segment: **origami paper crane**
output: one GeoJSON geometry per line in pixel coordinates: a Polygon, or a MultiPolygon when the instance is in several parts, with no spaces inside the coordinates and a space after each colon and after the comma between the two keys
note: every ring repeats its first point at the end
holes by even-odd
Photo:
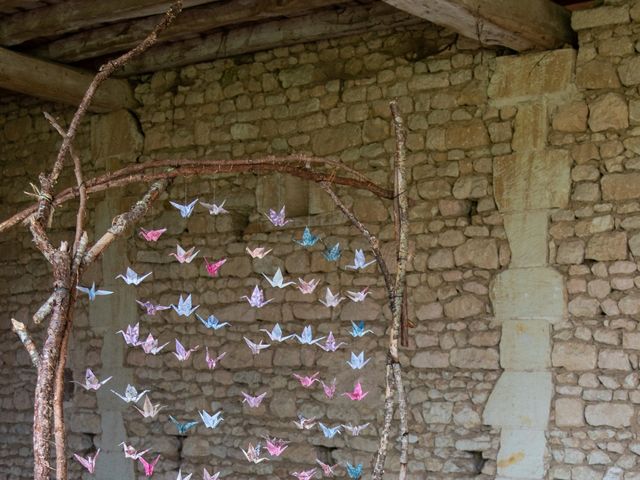
{"type": "Polygon", "coordinates": [[[209,211],[210,215],[212,215],[216,216],[221,214],[225,214],[230,213],[225,209],[223,208],[226,202],[226,198],[218,205],[212,202],[211,204],[203,202],[199,202],[203,207],[209,211]]]}
{"type": "Polygon", "coordinates": [[[347,296],[354,302],[363,302],[368,294],[370,294],[368,286],[362,290],[358,292],[347,291],[347,296]]]}
{"type": "Polygon", "coordinates": [[[159,344],[158,340],[154,338],[152,334],[150,333],[145,341],[140,343],[143,350],[146,354],[151,354],[155,355],[161,351],[168,343],[163,344],[162,346],[158,346],[159,344]]]}
{"type": "Polygon", "coordinates": [[[284,281],[282,273],[279,267],[276,272],[272,278],[270,278],[262,272],[262,274],[269,283],[273,288],[278,288],[282,289],[290,285],[295,285],[295,282],[291,282],[283,283],[284,281]]]}
{"type": "Polygon", "coordinates": [[[92,286],[89,288],[81,286],[76,286],[77,290],[87,294],[90,301],[94,301],[96,296],[104,296],[113,294],[113,291],[103,290],[96,290],[95,283],[92,283],[92,286]]]}
{"type": "Polygon", "coordinates": [[[179,361],[185,361],[189,359],[192,353],[198,350],[199,345],[187,350],[181,343],[178,339],[175,339],[175,346],[176,350],[174,354],[179,361]]]}
{"type": "Polygon", "coordinates": [[[309,418],[305,418],[303,415],[299,414],[298,417],[299,420],[297,421],[294,420],[294,424],[301,430],[307,430],[311,429],[315,425],[317,421],[316,417],[309,418]]]}
{"type": "Polygon", "coordinates": [[[347,344],[344,342],[337,343],[333,334],[332,331],[330,331],[325,341],[325,344],[318,343],[317,345],[325,351],[330,352],[334,352],[342,346],[347,344]]]}
{"type": "Polygon", "coordinates": [[[353,369],[362,369],[370,360],[370,358],[365,360],[364,355],[364,351],[363,351],[359,353],[361,354],[355,355],[355,353],[351,352],[351,360],[346,363],[353,369]]]}
{"type": "Polygon", "coordinates": [[[261,352],[260,351],[270,347],[270,344],[263,344],[262,339],[257,344],[246,337],[243,337],[245,341],[245,342],[252,352],[253,355],[257,355],[261,352]]]}
{"type": "Polygon", "coordinates": [[[200,251],[195,251],[196,246],[189,249],[185,251],[179,244],[177,244],[175,253],[173,252],[168,255],[170,256],[174,256],[181,264],[186,263],[191,263],[193,259],[197,256],[200,251]]]}
{"type": "Polygon", "coordinates": [[[128,445],[124,442],[122,442],[118,445],[123,446],[123,449],[125,457],[126,458],[130,458],[134,460],[137,460],[150,450],[151,449],[147,449],[142,451],[137,451],[137,449],[132,445],[128,445]]]}
{"type": "Polygon", "coordinates": [[[317,343],[326,337],[320,337],[313,340],[312,328],[311,326],[304,326],[303,330],[301,335],[295,335],[300,344],[312,345],[317,343]]]}
{"type": "Polygon", "coordinates": [[[167,229],[165,228],[154,230],[145,230],[144,228],[140,228],[140,230],[139,234],[147,241],[153,242],[157,242],[161,235],[167,231],[167,229]]]}
{"type": "Polygon", "coordinates": [[[247,460],[252,463],[257,464],[267,460],[269,460],[265,457],[259,457],[260,453],[261,447],[259,442],[254,448],[250,442],[246,452],[242,447],[241,449],[247,460]]]}
{"type": "Polygon", "coordinates": [[[191,315],[199,306],[199,304],[192,308],[192,296],[190,293],[184,300],[180,294],[178,305],[176,306],[172,304],[171,306],[178,315],[187,317],[191,315]]]}
{"type": "Polygon", "coordinates": [[[283,206],[281,210],[278,212],[270,208],[268,214],[264,214],[269,221],[276,227],[282,227],[292,221],[289,219],[285,219],[285,206],[283,206]]]}
{"type": "Polygon", "coordinates": [[[220,323],[219,319],[213,315],[211,315],[206,319],[204,319],[196,313],[196,316],[200,321],[203,325],[209,329],[217,330],[222,328],[226,326],[230,326],[230,323],[226,322],[220,323]]]}
{"type": "Polygon", "coordinates": [[[157,312],[169,309],[171,308],[170,306],[156,305],[155,305],[151,302],[147,301],[143,302],[136,300],[136,301],[140,306],[146,310],[146,314],[149,315],[154,316],[157,312]]]}
{"type": "Polygon", "coordinates": [[[92,390],[96,391],[103,385],[113,378],[111,376],[100,382],[96,376],[89,367],[87,368],[85,374],[85,381],[83,382],[72,381],[72,383],[75,383],[81,386],[86,390],[92,390]]]}
{"type": "Polygon", "coordinates": [[[125,390],[124,396],[113,390],[110,391],[120,398],[127,403],[137,403],[142,397],[146,393],[150,390],[145,390],[140,393],[139,394],[137,390],[133,385],[128,384],[125,390]]]}
{"type": "Polygon", "coordinates": [[[347,473],[350,479],[357,480],[361,478],[362,474],[363,466],[362,464],[358,464],[354,466],[347,462],[346,465],[347,473]]]}
{"type": "Polygon", "coordinates": [[[184,435],[192,428],[196,426],[200,422],[196,420],[192,421],[180,422],[173,417],[174,416],[169,415],[170,421],[176,426],[179,435],[184,435]]]}
{"type": "Polygon", "coordinates": [[[148,462],[142,457],[137,458],[142,465],[144,469],[145,477],[150,477],[153,475],[154,469],[160,458],[159,454],[153,461],[149,462],[148,462]]]}
{"type": "Polygon", "coordinates": [[[174,207],[179,210],[180,214],[183,218],[187,218],[190,217],[198,200],[197,198],[190,203],[188,204],[180,204],[172,201],[168,202],[174,207]]]}
{"type": "Polygon", "coordinates": [[[220,472],[213,474],[209,474],[209,473],[206,468],[204,468],[203,475],[203,480],[218,480],[219,478],[220,472]]]}
{"type": "Polygon", "coordinates": [[[159,404],[152,404],[147,394],[143,405],[143,409],[141,410],[136,406],[134,406],[144,418],[155,418],[159,411],[166,407],[159,404]]]}
{"type": "Polygon", "coordinates": [[[312,234],[308,226],[306,226],[304,230],[302,235],[301,240],[294,239],[295,242],[304,247],[310,247],[315,245],[319,241],[319,237],[312,234]]]}
{"type": "Polygon", "coordinates": [[[334,471],[339,465],[340,464],[336,464],[332,466],[324,463],[318,459],[316,459],[316,464],[317,462],[320,466],[322,470],[325,477],[331,477],[335,476],[335,471],[334,471]]]}
{"type": "Polygon", "coordinates": [[[271,341],[283,342],[291,338],[295,337],[295,333],[287,336],[284,336],[281,328],[278,322],[271,331],[264,329],[260,329],[260,331],[267,333],[271,341]]]}
{"type": "Polygon", "coordinates": [[[272,251],[272,249],[266,250],[266,248],[264,247],[257,247],[252,250],[247,247],[246,246],[246,250],[249,255],[253,258],[255,258],[262,259],[272,251]]]}
{"type": "Polygon", "coordinates": [[[326,384],[324,381],[320,381],[323,388],[324,393],[327,398],[331,399],[335,396],[336,390],[336,380],[337,380],[334,376],[334,378],[330,384],[326,384]]]}
{"type": "Polygon", "coordinates": [[[369,423],[365,423],[365,424],[354,426],[350,424],[344,425],[343,423],[342,427],[346,430],[353,436],[359,436],[361,432],[369,426],[369,423]]]}
{"type": "Polygon", "coordinates": [[[318,468],[314,468],[306,471],[292,472],[291,475],[295,477],[299,480],[311,480],[315,476],[317,469],[318,468]]]}
{"type": "Polygon", "coordinates": [[[330,427],[326,426],[321,422],[319,422],[319,426],[323,433],[325,437],[330,439],[332,438],[337,434],[341,434],[341,425],[338,425],[334,427],[330,427]]]}
{"type": "Polygon", "coordinates": [[[325,300],[320,299],[320,302],[328,308],[335,307],[343,300],[345,300],[345,297],[340,296],[339,291],[335,296],[327,286],[325,296],[325,300]]]}
{"type": "Polygon", "coordinates": [[[270,438],[267,436],[265,436],[266,448],[269,454],[274,457],[278,457],[285,451],[288,446],[289,442],[281,439],[275,438],[270,438]]]}
{"type": "Polygon", "coordinates": [[[352,337],[356,338],[365,336],[368,333],[373,333],[373,331],[371,330],[365,330],[365,323],[364,321],[354,322],[352,320],[352,329],[350,333],[351,333],[352,337]]]}
{"type": "Polygon", "coordinates": [[[319,283],[319,279],[313,279],[306,283],[303,279],[299,278],[298,288],[301,292],[303,294],[312,294],[319,283]]]}
{"type": "Polygon", "coordinates": [[[358,270],[363,269],[372,264],[375,263],[375,259],[367,263],[365,259],[365,255],[362,249],[356,249],[355,252],[353,265],[347,265],[346,268],[349,269],[358,270]]]}
{"type": "Polygon", "coordinates": [[[340,259],[342,252],[340,248],[340,244],[336,243],[335,245],[331,247],[327,247],[323,253],[324,258],[328,261],[336,261],[340,259]]]}
{"type": "Polygon", "coordinates": [[[212,415],[203,410],[199,412],[202,420],[206,428],[214,429],[224,420],[222,416],[222,410],[219,411],[212,415]]]}
{"type": "Polygon", "coordinates": [[[246,299],[251,307],[260,308],[272,301],[273,299],[264,300],[264,292],[256,285],[253,290],[251,297],[243,296],[242,295],[241,299],[246,299]]]}
{"type": "Polygon", "coordinates": [[[116,332],[116,334],[121,333],[127,345],[133,346],[137,346],[140,344],[139,337],[139,321],[135,326],[129,325],[127,326],[126,331],[120,330],[116,332]]]}
{"type": "Polygon", "coordinates": [[[309,388],[312,387],[315,382],[319,381],[318,376],[319,376],[319,372],[317,372],[310,376],[302,376],[298,374],[294,373],[293,376],[295,378],[300,382],[301,386],[305,388],[309,388]]]}
{"type": "Polygon", "coordinates": [[[213,277],[217,277],[218,275],[219,270],[224,263],[226,263],[227,259],[225,258],[212,262],[209,262],[207,258],[204,258],[205,262],[205,267],[209,276],[213,277]]]}
{"type": "Polygon", "coordinates": [[[220,360],[226,356],[227,352],[222,352],[219,356],[215,357],[210,356],[208,349],[208,347],[206,347],[205,360],[209,369],[214,370],[217,365],[217,364],[220,360]]]}
{"type": "Polygon", "coordinates": [[[248,404],[250,408],[256,408],[260,406],[263,400],[266,396],[267,392],[262,393],[255,397],[250,395],[243,391],[244,392],[241,392],[244,398],[242,403],[246,403],[248,404]]]}
{"type": "Polygon", "coordinates": [[[84,457],[74,453],[74,456],[79,463],[90,473],[93,474],[95,471],[95,464],[101,449],[98,448],[95,454],[84,457]]]}
{"type": "Polygon", "coordinates": [[[346,392],[341,395],[346,396],[353,401],[359,401],[365,398],[369,392],[363,392],[362,387],[360,381],[359,381],[354,385],[354,389],[353,392],[346,392]]]}
{"type": "Polygon", "coordinates": [[[177,480],[190,480],[191,476],[192,478],[192,473],[187,475],[187,476],[183,478],[182,476],[181,469],[179,469],[178,475],[176,479],[177,480]]]}
{"type": "Polygon", "coordinates": [[[126,275],[121,274],[115,277],[117,279],[122,278],[125,283],[129,285],[139,285],[143,280],[149,276],[153,272],[150,272],[140,277],[135,271],[128,267],[127,266],[126,275]]]}

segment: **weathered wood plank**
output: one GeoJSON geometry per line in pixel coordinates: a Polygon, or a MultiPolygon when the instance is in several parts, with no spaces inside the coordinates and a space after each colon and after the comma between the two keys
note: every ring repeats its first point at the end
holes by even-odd
{"type": "MultiPolygon", "coordinates": [[[[183,40],[192,37],[196,34],[235,24],[268,20],[276,17],[297,16],[305,14],[313,10],[347,2],[349,0],[289,0],[285,2],[281,0],[244,0],[240,2],[235,2],[215,4],[189,9],[183,12],[176,21],[161,37],[162,42],[183,40]]],[[[135,46],[158,23],[159,17],[155,16],[128,22],[124,22],[84,31],[49,43],[29,52],[34,56],[46,58],[66,63],[102,56],[115,52],[127,50],[135,46]]]]}
{"type": "MultiPolygon", "coordinates": [[[[86,90],[93,78],[92,74],[81,71],[57,64],[37,59],[2,48],[0,48],[0,88],[42,98],[53,101],[78,106],[86,90]]],[[[101,85],[97,91],[92,104],[92,110],[102,112],[134,107],[136,102],[133,96],[132,90],[127,81],[116,79],[108,79],[101,85]]]]}
{"type": "Polygon", "coordinates": [[[288,19],[271,21],[232,29],[227,32],[216,33],[200,38],[154,47],[143,56],[135,59],[124,67],[123,76],[161,70],[279,47],[384,29],[404,25],[414,25],[424,21],[390,7],[381,2],[372,4],[345,8],[338,11],[326,10],[310,15],[288,19]]]}
{"type": "MultiPolygon", "coordinates": [[[[0,22],[0,45],[7,46],[13,46],[37,38],[53,37],[103,23],[108,23],[163,13],[171,4],[170,0],[70,0],[62,3],[19,13],[12,15],[0,22]]],[[[184,7],[189,7],[209,3],[216,0],[184,0],[184,7]]]]}
{"type": "Polygon", "coordinates": [[[551,49],[560,47],[567,43],[573,44],[575,36],[570,26],[570,12],[549,0],[399,0],[382,0],[394,7],[419,17],[449,28],[467,37],[475,39],[486,45],[500,45],[519,51],[534,49],[551,49]]]}

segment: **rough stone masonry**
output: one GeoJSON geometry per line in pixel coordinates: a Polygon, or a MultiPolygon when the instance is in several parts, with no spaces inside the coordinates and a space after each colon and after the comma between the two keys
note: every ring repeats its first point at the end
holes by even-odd
{"type": "MultiPolygon", "coordinates": [[[[305,44],[161,72],[135,79],[138,110],[91,118],[77,139],[88,176],[134,161],[173,157],[232,158],[301,152],[335,156],[380,182],[389,181],[393,144],[387,101],[398,98],[409,128],[411,198],[411,260],[408,278],[411,331],[410,347],[402,350],[410,408],[410,479],[488,478],[588,480],[606,478],[640,479],[638,426],[640,330],[640,277],[636,258],[640,249],[640,3],[608,0],[602,6],[573,13],[572,25],[579,35],[579,48],[517,55],[484,47],[427,24],[356,37],[305,44]],[[424,44],[446,47],[436,54],[424,56],[424,44]]],[[[83,300],[77,310],[69,378],[80,379],[86,366],[116,376],[111,387],[120,391],[128,381],[153,390],[154,401],[169,405],[179,419],[195,418],[197,409],[225,409],[225,421],[216,431],[199,428],[187,437],[178,436],[163,413],[158,421],[147,421],[106,394],[87,394],[69,385],[66,406],[73,451],[105,450],[105,461],[121,457],[112,443],[121,436],[163,455],[157,478],[172,480],[179,465],[187,472],[216,467],[227,479],[280,478],[319,459],[368,463],[376,447],[383,379],[376,368],[364,369],[362,379],[373,391],[356,411],[350,404],[326,401],[319,390],[300,390],[290,375],[299,370],[338,378],[339,389],[349,389],[344,364],[349,350],[329,357],[314,349],[283,345],[253,358],[241,339],[279,322],[287,333],[311,322],[316,332],[345,334],[350,320],[364,320],[376,333],[352,344],[355,351],[365,350],[376,365],[383,361],[385,324],[390,317],[380,276],[371,269],[357,276],[345,269],[355,249],[367,246],[317,187],[285,177],[219,176],[176,182],[143,226],[169,228],[159,243],[149,246],[133,233],[85,277],[115,290],[126,300],[103,311],[83,300]],[[330,314],[314,296],[303,296],[293,290],[273,292],[276,300],[256,313],[239,302],[262,272],[272,274],[278,266],[289,278],[319,276],[322,287],[357,290],[368,285],[373,293],[361,309],[347,302],[330,314]],[[140,285],[133,296],[169,304],[190,290],[203,309],[233,323],[233,328],[212,333],[190,320],[169,315],[143,317],[127,303],[134,297],[112,278],[130,264],[138,271],[154,271],[154,281],[140,285]],[[229,352],[215,371],[208,371],[201,355],[181,366],[170,353],[153,357],[123,347],[112,332],[140,319],[143,332],[229,352]],[[358,437],[323,438],[319,431],[300,433],[291,422],[300,413],[319,416],[332,425],[343,420],[376,425],[358,437]],[[254,466],[245,462],[239,448],[267,433],[293,441],[281,459],[254,466]],[[219,278],[210,279],[200,264],[180,266],[168,260],[176,242],[198,246],[207,257],[230,257],[219,278]],[[167,198],[226,199],[232,214],[215,218],[200,210],[185,222],[168,207],[167,198]],[[324,262],[320,246],[304,251],[290,241],[308,224],[331,244],[340,240],[346,251],[339,265],[324,262]],[[258,213],[283,204],[296,219],[290,229],[266,229],[258,213]],[[262,408],[250,411],[237,400],[242,389],[269,391],[262,408]],[[274,249],[263,261],[249,259],[243,248],[260,244],[274,249]]],[[[0,237],[0,366],[0,478],[29,479],[33,376],[28,357],[10,330],[9,317],[26,320],[48,293],[48,277],[25,229],[0,237]]],[[[4,218],[27,203],[23,191],[54,151],[58,138],[42,116],[43,109],[68,119],[69,109],[7,94],[0,99],[0,214],[4,218]]],[[[341,190],[362,220],[381,238],[389,255],[394,234],[388,205],[360,192],[341,190]]],[[[143,187],[92,197],[92,234],[138,197],[143,187]]],[[[60,235],[74,224],[70,205],[55,212],[60,235]]],[[[398,459],[395,450],[390,457],[388,478],[392,478],[398,459]]],[[[133,470],[118,474],[133,479],[133,470]]],[[[74,463],[71,477],[81,475],[74,463]]]]}

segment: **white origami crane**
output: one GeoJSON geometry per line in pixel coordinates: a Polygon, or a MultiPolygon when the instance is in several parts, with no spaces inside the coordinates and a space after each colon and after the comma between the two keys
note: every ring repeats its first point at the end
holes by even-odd
{"type": "Polygon", "coordinates": [[[117,279],[122,278],[125,283],[129,285],[139,285],[143,280],[149,276],[153,272],[150,272],[140,277],[135,271],[128,267],[127,266],[126,275],[121,274],[115,277],[117,279]]]}
{"type": "Polygon", "coordinates": [[[184,300],[181,294],[177,306],[172,304],[171,306],[178,315],[187,317],[191,315],[199,306],[199,304],[192,308],[192,296],[190,293],[184,300]]]}
{"type": "Polygon", "coordinates": [[[219,411],[212,415],[207,412],[203,410],[199,412],[203,422],[206,428],[214,429],[224,420],[222,416],[222,410],[219,411]]]}
{"type": "Polygon", "coordinates": [[[151,333],[150,333],[145,341],[140,344],[143,350],[147,354],[151,354],[155,355],[161,351],[168,343],[168,342],[159,347],[159,339],[155,339],[151,333]]]}
{"type": "Polygon", "coordinates": [[[161,410],[166,407],[159,404],[152,404],[147,394],[143,405],[143,409],[141,410],[136,406],[134,406],[144,418],[154,418],[159,412],[161,410]]]}
{"type": "Polygon", "coordinates": [[[198,199],[194,199],[191,203],[183,205],[172,201],[169,202],[172,206],[179,210],[180,214],[183,218],[189,218],[192,213],[196,204],[198,201],[198,199]]]}
{"type": "Polygon", "coordinates": [[[125,390],[124,396],[113,390],[110,391],[120,398],[127,403],[137,403],[142,397],[146,393],[150,390],[145,390],[140,393],[139,394],[137,390],[133,385],[128,384],[125,390]]]}
{"type": "Polygon", "coordinates": [[[312,279],[308,282],[305,282],[303,279],[299,278],[298,287],[298,288],[302,294],[309,294],[313,293],[320,281],[319,279],[312,279]]]}
{"type": "Polygon", "coordinates": [[[226,203],[226,199],[225,199],[218,205],[214,203],[209,204],[201,201],[199,203],[205,208],[209,211],[210,215],[212,215],[216,216],[220,214],[224,214],[229,213],[226,209],[223,208],[225,203],[226,203]]]}
{"type": "Polygon", "coordinates": [[[263,258],[272,251],[272,249],[266,250],[266,248],[264,247],[257,247],[252,250],[247,247],[246,248],[247,253],[253,258],[263,259],[261,258],[263,258]]]}
{"type": "Polygon", "coordinates": [[[72,382],[82,386],[86,390],[92,390],[96,391],[103,385],[113,378],[111,376],[107,378],[102,381],[99,381],[95,374],[94,374],[90,368],[87,368],[85,375],[85,381],[83,382],[72,381],[72,382]]]}
{"type": "Polygon", "coordinates": [[[187,475],[186,477],[182,477],[181,469],[179,469],[178,475],[176,478],[176,480],[190,480],[191,476],[192,478],[192,473],[187,475]]]}
{"type": "Polygon", "coordinates": [[[354,302],[363,302],[366,298],[367,295],[370,294],[368,286],[362,290],[358,292],[347,291],[347,296],[354,302]]]}
{"type": "Polygon", "coordinates": [[[291,338],[295,337],[295,333],[287,336],[284,336],[281,328],[278,322],[271,331],[264,329],[260,329],[260,331],[267,333],[271,341],[283,342],[291,338]]]}
{"type": "Polygon", "coordinates": [[[320,302],[327,307],[335,307],[343,300],[345,300],[345,297],[340,296],[339,291],[335,296],[327,286],[325,297],[325,300],[320,299],[320,302]]]}
{"type": "Polygon", "coordinates": [[[173,256],[181,263],[191,263],[193,259],[197,256],[200,251],[201,250],[195,251],[195,246],[186,251],[177,243],[175,253],[173,252],[168,255],[173,256]]]}
{"type": "Polygon", "coordinates": [[[264,273],[262,274],[272,287],[281,289],[286,287],[290,285],[295,285],[295,282],[291,282],[283,283],[284,279],[280,268],[278,268],[276,272],[272,278],[270,278],[266,275],[264,273]]]}
{"type": "Polygon", "coordinates": [[[262,350],[270,347],[270,344],[263,344],[262,339],[260,339],[259,343],[256,343],[252,341],[246,337],[243,337],[247,345],[250,349],[251,350],[253,355],[258,355],[261,351],[262,350]]]}
{"type": "Polygon", "coordinates": [[[116,332],[116,334],[121,333],[127,345],[133,346],[137,346],[140,344],[139,337],[139,321],[135,326],[129,325],[127,326],[126,331],[120,330],[116,332]]]}
{"type": "Polygon", "coordinates": [[[123,446],[123,450],[124,452],[125,458],[130,458],[134,460],[136,460],[142,456],[149,451],[150,451],[150,449],[142,450],[144,451],[139,451],[132,445],[128,445],[124,442],[120,442],[119,446],[123,446]]]}
{"type": "Polygon", "coordinates": [[[81,286],[76,286],[77,290],[87,294],[90,301],[94,300],[96,296],[104,296],[113,294],[113,291],[103,290],[96,290],[95,283],[92,283],[92,286],[89,288],[81,286]]]}
{"type": "Polygon", "coordinates": [[[263,290],[256,285],[253,290],[251,297],[243,296],[242,295],[241,299],[246,299],[251,307],[260,308],[264,306],[273,300],[273,299],[264,300],[264,294],[263,290]]]}
{"type": "Polygon", "coordinates": [[[367,263],[365,257],[365,255],[362,249],[356,249],[354,259],[353,265],[347,265],[346,268],[351,269],[358,270],[363,269],[372,264],[375,263],[375,259],[367,263]]]}
{"type": "Polygon", "coordinates": [[[259,457],[260,453],[261,447],[259,443],[255,447],[250,443],[246,451],[243,449],[241,449],[247,460],[252,463],[257,464],[267,460],[269,460],[265,457],[259,457]]]}

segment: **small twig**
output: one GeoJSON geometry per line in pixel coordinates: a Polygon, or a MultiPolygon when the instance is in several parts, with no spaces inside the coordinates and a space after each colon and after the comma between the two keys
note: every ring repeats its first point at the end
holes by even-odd
{"type": "Polygon", "coordinates": [[[34,367],[38,368],[39,364],[39,355],[36,347],[31,337],[26,328],[25,324],[11,317],[12,329],[18,336],[23,344],[29,355],[34,366],[34,367]]]}
{"type": "Polygon", "coordinates": [[[39,324],[51,313],[56,297],[56,292],[54,291],[49,297],[41,306],[32,317],[35,324],[39,324]]]}

